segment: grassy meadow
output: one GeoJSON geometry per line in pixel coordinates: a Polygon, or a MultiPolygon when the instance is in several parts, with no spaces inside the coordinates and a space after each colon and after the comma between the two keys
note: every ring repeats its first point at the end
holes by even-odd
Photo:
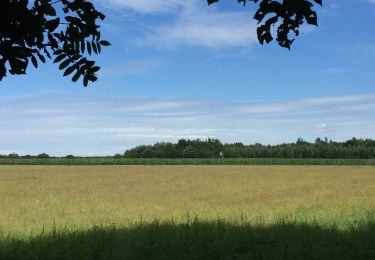
{"type": "Polygon", "coordinates": [[[375,259],[375,166],[191,166],[181,165],[123,166],[0,166],[0,259],[24,258],[43,259],[95,259],[100,258],[123,259],[218,259],[247,258],[272,259],[278,258],[299,259],[305,258],[324,259],[375,259]]]}

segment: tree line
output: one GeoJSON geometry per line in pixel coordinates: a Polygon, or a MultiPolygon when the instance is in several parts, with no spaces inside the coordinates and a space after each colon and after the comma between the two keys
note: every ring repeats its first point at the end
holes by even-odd
{"type": "MultiPolygon", "coordinates": [[[[331,140],[318,138],[313,142],[308,142],[299,137],[295,143],[286,143],[274,145],[266,145],[258,143],[246,145],[240,142],[223,144],[220,140],[211,138],[204,140],[196,139],[192,140],[186,139],[180,139],[177,143],[165,142],[159,142],[152,145],[141,145],[127,150],[122,154],[116,154],[113,156],[104,156],[107,158],[205,158],[220,158],[221,154],[225,158],[261,158],[312,159],[375,159],[375,140],[369,139],[360,139],[354,138],[343,142],[336,142],[331,140]]],[[[84,158],[88,158],[71,155],[60,157],[51,156],[46,153],[42,153],[37,155],[20,155],[16,153],[12,153],[7,155],[0,155],[0,159],[3,158],[15,159],[19,158],[30,159],[67,158],[65,159],[84,158]]]]}
{"type": "Polygon", "coordinates": [[[0,153],[0,158],[8,158],[12,159],[23,158],[30,158],[47,159],[51,157],[46,153],[42,153],[37,155],[20,155],[16,153],[11,153],[7,155],[1,155],[0,153]]]}
{"type": "Polygon", "coordinates": [[[227,143],[223,144],[220,140],[210,138],[206,140],[193,140],[181,139],[176,143],[164,142],[160,142],[153,145],[141,145],[125,151],[124,158],[219,158],[221,153],[226,158],[310,158],[333,159],[375,159],[375,140],[369,139],[359,139],[355,138],[342,142],[336,142],[331,140],[318,138],[313,142],[308,142],[299,137],[295,143],[287,143],[275,145],[265,145],[258,143],[247,145],[240,143],[227,143]]]}
{"type": "Polygon", "coordinates": [[[123,158],[124,156],[123,154],[119,154],[119,153],[112,156],[77,156],[73,155],[59,156],[52,156],[46,153],[42,153],[37,155],[20,155],[16,153],[11,153],[7,155],[4,155],[0,154],[0,159],[47,159],[67,159],[86,158],[123,158]]]}

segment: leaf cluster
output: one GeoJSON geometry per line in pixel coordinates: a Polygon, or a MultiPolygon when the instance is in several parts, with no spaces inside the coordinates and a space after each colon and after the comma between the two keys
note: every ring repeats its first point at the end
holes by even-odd
{"type": "Polygon", "coordinates": [[[105,16],[95,9],[94,5],[90,2],[86,0],[36,0],[31,3],[27,0],[0,0],[0,81],[8,74],[15,75],[25,74],[30,63],[37,69],[40,62],[45,63],[47,58],[59,64],[59,69],[64,71],[64,77],[73,74],[72,80],[75,82],[82,77],[84,86],[87,86],[89,82],[95,82],[97,79],[96,73],[101,69],[95,63],[87,58],[94,53],[99,54],[103,46],[110,46],[109,42],[101,39],[100,28],[99,21],[104,20],[105,16]]]}
{"type": "MultiPolygon", "coordinates": [[[[257,34],[260,44],[269,43],[275,38],[272,34],[272,28],[276,26],[276,40],[281,47],[290,48],[295,39],[291,37],[291,33],[298,37],[300,30],[300,26],[305,23],[318,26],[317,13],[313,10],[314,4],[322,5],[322,0],[249,0],[236,0],[240,3],[244,4],[248,1],[260,4],[253,18],[258,22],[257,34]]],[[[221,0],[207,0],[209,5],[221,0]]]]}

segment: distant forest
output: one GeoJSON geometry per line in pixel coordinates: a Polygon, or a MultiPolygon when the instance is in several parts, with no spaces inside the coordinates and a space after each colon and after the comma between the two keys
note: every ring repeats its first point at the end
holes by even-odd
{"type": "Polygon", "coordinates": [[[300,138],[294,143],[289,143],[274,145],[263,145],[258,143],[247,145],[241,143],[223,144],[219,139],[195,140],[180,139],[177,143],[162,142],[151,145],[142,145],[125,151],[124,158],[219,158],[222,152],[223,158],[311,158],[334,159],[375,159],[375,140],[367,139],[361,139],[353,138],[344,142],[337,142],[330,140],[317,138],[313,144],[300,138]]]}
{"type": "Polygon", "coordinates": [[[166,158],[170,159],[177,158],[220,158],[221,154],[225,158],[258,158],[303,159],[375,159],[375,140],[353,138],[343,142],[336,142],[331,140],[318,138],[312,143],[306,141],[300,138],[294,143],[287,143],[275,145],[265,145],[258,143],[247,145],[240,143],[227,143],[223,144],[219,139],[210,139],[204,140],[197,139],[195,140],[181,139],[176,143],[164,142],[160,142],[153,145],[141,145],[131,149],[126,150],[124,154],[117,154],[113,156],[104,156],[85,157],[70,155],[59,157],[51,156],[46,153],[42,153],[37,155],[20,155],[13,153],[6,155],[0,155],[0,159],[53,159],[64,158],[68,159],[81,158],[166,158]]]}

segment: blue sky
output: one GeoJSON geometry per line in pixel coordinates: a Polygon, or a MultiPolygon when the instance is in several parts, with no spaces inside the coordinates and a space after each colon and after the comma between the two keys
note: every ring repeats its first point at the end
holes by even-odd
{"type": "Polygon", "coordinates": [[[245,8],[232,0],[223,0],[218,4],[208,7],[205,0],[95,0],[96,6],[108,16],[102,25],[102,36],[112,42],[112,46],[104,49],[103,53],[95,58],[102,68],[99,81],[86,88],[63,77],[54,64],[49,63],[36,70],[30,67],[26,76],[5,78],[0,84],[0,153],[34,154],[44,152],[54,155],[108,155],[121,152],[138,144],[149,144],[159,141],[175,141],[181,138],[202,138],[215,137],[227,142],[239,141],[246,143],[262,142],[270,144],[295,141],[299,136],[312,142],[317,136],[343,140],[353,137],[375,138],[375,38],[373,32],[375,5],[374,0],[324,1],[324,8],[316,7],[319,17],[319,28],[304,26],[291,51],[281,48],[275,43],[264,46],[259,45],[256,38],[256,24],[251,18],[256,7],[251,3],[245,8]]]}

